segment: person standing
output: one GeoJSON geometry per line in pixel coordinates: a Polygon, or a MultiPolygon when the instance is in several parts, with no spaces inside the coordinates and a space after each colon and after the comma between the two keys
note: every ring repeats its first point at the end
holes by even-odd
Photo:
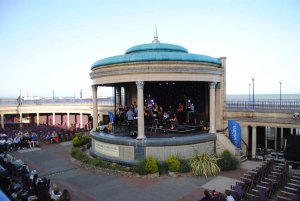
{"type": "Polygon", "coordinates": [[[130,135],[133,130],[133,123],[135,115],[134,110],[133,112],[134,108],[130,108],[127,112],[126,114],[128,125],[128,130],[130,135]]]}

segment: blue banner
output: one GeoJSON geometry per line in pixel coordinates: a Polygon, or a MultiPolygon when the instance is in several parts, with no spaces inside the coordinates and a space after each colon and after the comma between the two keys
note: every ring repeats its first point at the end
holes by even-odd
{"type": "Polygon", "coordinates": [[[114,114],[112,112],[108,112],[108,116],[109,116],[110,123],[114,123],[114,114]]]}
{"type": "Polygon", "coordinates": [[[228,120],[229,139],[230,139],[233,144],[238,148],[241,148],[241,128],[238,122],[237,122],[233,120],[228,120]]]}

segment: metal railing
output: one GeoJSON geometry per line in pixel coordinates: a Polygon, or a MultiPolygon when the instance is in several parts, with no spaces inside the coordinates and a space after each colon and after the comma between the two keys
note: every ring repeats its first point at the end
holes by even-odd
{"type": "MultiPolygon", "coordinates": [[[[94,101],[90,98],[79,99],[69,98],[60,98],[58,99],[46,99],[26,100],[22,100],[20,101],[16,99],[0,99],[0,106],[3,105],[13,106],[24,105],[39,105],[58,104],[92,104],[92,101],[94,101]]],[[[105,105],[113,105],[114,103],[113,99],[111,98],[98,98],[98,104],[105,105]]]]}
{"type": "Polygon", "coordinates": [[[277,112],[299,112],[300,110],[300,99],[285,99],[281,100],[277,99],[259,99],[254,101],[250,100],[252,101],[246,100],[235,100],[225,101],[225,106],[227,110],[232,111],[256,111],[277,112]]]}

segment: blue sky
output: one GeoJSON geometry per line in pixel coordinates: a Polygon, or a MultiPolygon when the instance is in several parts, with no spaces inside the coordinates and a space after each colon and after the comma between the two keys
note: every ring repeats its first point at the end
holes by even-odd
{"type": "Polygon", "coordinates": [[[255,75],[255,93],[266,94],[279,94],[279,80],[282,80],[282,93],[300,93],[300,67],[299,63],[300,49],[300,0],[243,0],[225,0],[203,1],[199,0],[145,1],[56,0],[0,0],[0,97],[17,97],[21,90],[22,96],[46,96],[51,97],[53,89],[57,97],[78,96],[81,88],[84,96],[89,96],[91,92],[90,88],[91,82],[89,75],[91,65],[98,60],[106,57],[123,54],[129,48],[135,45],[149,43],[153,40],[154,28],[157,24],[159,41],[180,45],[188,49],[190,53],[202,54],[216,57],[227,56],[227,94],[248,94],[251,77],[255,75]]]}

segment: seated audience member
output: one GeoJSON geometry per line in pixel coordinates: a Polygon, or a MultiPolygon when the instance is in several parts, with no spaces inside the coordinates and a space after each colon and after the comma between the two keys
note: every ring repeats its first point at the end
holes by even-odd
{"type": "Polygon", "coordinates": [[[51,134],[51,143],[58,143],[59,142],[58,135],[56,131],[53,131],[51,134]]]}
{"type": "Polygon", "coordinates": [[[69,191],[66,189],[64,189],[61,195],[58,200],[59,201],[71,201],[71,197],[69,191]]]}
{"type": "Polygon", "coordinates": [[[230,193],[231,192],[226,191],[226,197],[227,201],[235,201],[233,197],[230,193]]]}
{"type": "Polygon", "coordinates": [[[61,195],[61,193],[58,186],[55,184],[53,184],[52,189],[50,192],[51,198],[52,199],[56,201],[58,200],[61,195]]]}
{"type": "Polygon", "coordinates": [[[34,131],[31,136],[31,144],[34,149],[37,144],[38,146],[38,137],[36,133],[34,131]]]}
{"type": "Polygon", "coordinates": [[[204,197],[199,201],[212,201],[212,198],[208,190],[205,190],[204,193],[204,197]]]}

